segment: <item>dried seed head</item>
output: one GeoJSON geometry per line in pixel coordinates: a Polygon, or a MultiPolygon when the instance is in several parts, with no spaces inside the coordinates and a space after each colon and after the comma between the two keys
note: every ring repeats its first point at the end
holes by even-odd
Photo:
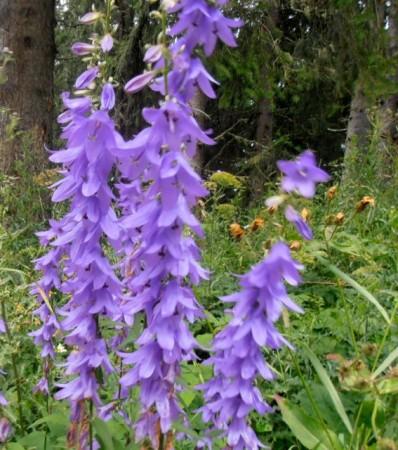
{"type": "Polygon", "coordinates": [[[229,229],[230,235],[236,239],[240,239],[244,236],[245,232],[241,225],[237,223],[232,223],[229,227],[229,229]]]}
{"type": "Polygon", "coordinates": [[[332,186],[327,192],[327,197],[329,201],[334,200],[332,199],[336,196],[337,190],[337,186],[332,186]]]}
{"type": "Polygon", "coordinates": [[[369,196],[365,196],[357,203],[356,207],[356,211],[359,213],[363,211],[367,206],[370,206],[375,207],[375,200],[373,197],[369,196]]]}

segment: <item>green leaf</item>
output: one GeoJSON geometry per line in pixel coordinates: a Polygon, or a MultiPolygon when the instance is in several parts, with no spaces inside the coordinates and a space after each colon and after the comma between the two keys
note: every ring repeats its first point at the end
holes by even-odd
{"type": "Polygon", "coordinates": [[[371,377],[376,378],[381,374],[388,368],[389,368],[393,361],[398,358],[398,346],[396,349],[392,351],[380,365],[375,371],[371,377]]]}
{"type": "Polygon", "coordinates": [[[340,450],[341,446],[336,435],[332,430],[326,429],[324,427],[319,421],[309,416],[300,408],[291,404],[287,400],[277,396],[276,400],[281,410],[283,419],[295,436],[305,448],[312,450],[331,450],[330,444],[333,444],[333,450],[340,450]]]}
{"type": "Polygon", "coordinates": [[[323,258],[317,254],[318,261],[320,262],[333,273],[342,279],[348,284],[352,287],[360,294],[376,307],[387,323],[390,325],[391,321],[387,312],[384,308],[372,294],[366,289],[348,275],[333,265],[323,258]]]}
{"type": "Polygon", "coordinates": [[[8,450],[25,450],[25,449],[21,444],[17,443],[8,443],[6,447],[7,449],[8,450]]]}
{"type": "Polygon", "coordinates": [[[95,430],[97,436],[104,449],[105,450],[115,450],[111,432],[107,423],[104,422],[97,418],[93,420],[93,426],[95,430]]]}
{"type": "Polygon", "coordinates": [[[20,440],[21,443],[29,448],[33,450],[33,449],[42,450],[44,446],[45,438],[46,433],[42,431],[35,431],[21,439],[20,440]]]}
{"type": "Polygon", "coordinates": [[[332,401],[334,406],[342,421],[346,427],[350,434],[352,434],[353,430],[349,419],[346,412],[343,404],[337,391],[329,377],[326,371],[317,357],[310,349],[309,347],[305,345],[304,352],[310,360],[320,379],[322,383],[325,387],[332,401]]]}
{"type": "Polygon", "coordinates": [[[51,432],[52,433],[57,436],[62,436],[66,434],[69,424],[69,420],[67,416],[62,414],[54,414],[41,418],[33,423],[29,428],[34,428],[42,424],[47,424],[51,432]]]}
{"type": "Polygon", "coordinates": [[[377,384],[377,388],[378,392],[382,395],[389,394],[397,394],[398,392],[398,378],[387,378],[389,379],[384,379],[378,382],[377,384]]]}

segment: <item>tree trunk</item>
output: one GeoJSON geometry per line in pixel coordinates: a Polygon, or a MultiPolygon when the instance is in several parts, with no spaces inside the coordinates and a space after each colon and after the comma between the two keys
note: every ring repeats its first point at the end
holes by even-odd
{"type": "Polygon", "coordinates": [[[358,181],[358,173],[361,173],[360,168],[365,163],[368,150],[371,126],[368,115],[369,101],[365,93],[361,82],[357,80],[351,102],[350,113],[347,129],[346,141],[345,145],[344,168],[342,184],[346,186],[353,182],[358,181]]]}
{"type": "MultiPolygon", "coordinates": [[[[273,90],[271,68],[273,46],[273,42],[268,42],[265,47],[262,66],[261,70],[263,94],[259,100],[255,139],[257,152],[252,161],[253,167],[251,177],[251,196],[256,200],[262,196],[264,189],[264,183],[267,177],[268,167],[272,166],[274,157],[272,150],[273,134],[273,99],[272,94],[273,90]]],[[[263,33],[267,33],[272,37],[274,36],[279,23],[279,0],[268,0],[267,20],[264,25],[266,29],[263,33]]]]}
{"type": "Polygon", "coordinates": [[[7,174],[12,174],[15,169],[15,162],[27,156],[30,165],[29,169],[33,173],[38,173],[46,166],[47,156],[45,149],[45,144],[50,144],[52,135],[53,105],[53,75],[55,51],[54,35],[55,17],[55,7],[54,0],[0,0],[0,45],[13,51],[13,61],[7,65],[6,73],[8,78],[7,82],[0,87],[0,107],[7,109],[6,113],[2,112],[2,119],[0,125],[0,171],[7,174]],[[16,126],[10,128],[10,119],[16,126]]]}
{"type": "MultiPolygon", "coordinates": [[[[387,182],[391,181],[396,177],[398,160],[398,132],[397,125],[398,103],[398,94],[394,93],[381,102],[380,112],[381,134],[379,149],[377,173],[380,182],[383,186],[387,182]]],[[[388,57],[396,59],[398,55],[398,6],[395,1],[392,1],[389,8],[388,15],[388,36],[389,40],[388,57]]],[[[395,92],[398,84],[398,71],[391,79],[395,92]]]]}
{"type": "MultiPolygon", "coordinates": [[[[194,97],[191,102],[191,104],[195,118],[203,130],[205,128],[206,120],[206,115],[205,111],[207,102],[207,98],[205,94],[199,89],[197,89],[194,97]]],[[[198,144],[197,151],[193,163],[196,170],[200,173],[202,173],[204,167],[205,161],[205,146],[198,144]]]]}
{"type": "MultiPolygon", "coordinates": [[[[156,36],[158,32],[159,24],[151,19],[151,11],[155,9],[156,5],[146,1],[142,2],[140,7],[137,6],[135,16],[131,15],[131,10],[126,10],[125,2],[119,0],[118,4],[120,9],[122,23],[124,35],[119,38],[127,41],[123,47],[123,52],[119,59],[119,63],[116,69],[116,79],[120,82],[121,87],[130,79],[144,71],[146,65],[143,61],[145,50],[145,44],[152,42],[156,42],[156,36]],[[130,25],[127,24],[131,21],[130,25]]],[[[116,115],[118,125],[122,134],[125,138],[129,138],[143,127],[145,123],[142,117],[142,109],[151,104],[155,105],[158,100],[158,96],[149,89],[145,89],[135,95],[127,96],[120,88],[118,96],[116,115]]]]}

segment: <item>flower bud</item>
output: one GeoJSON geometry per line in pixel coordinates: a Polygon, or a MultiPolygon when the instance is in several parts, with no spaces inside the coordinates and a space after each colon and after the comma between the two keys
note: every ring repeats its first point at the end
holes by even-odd
{"type": "Polygon", "coordinates": [[[72,51],[75,55],[82,56],[88,55],[92,53],[96,50],[95,46],[91,44],[80,42],[76,42],[78,43],[73,44],[71,48],[72,51]]]}
{"type": "Polygon", "coordinates": [[[82,16],[79,20],[79,22],[85,25],[90,25],[95,23],[104,15],[100,12],[94,11],[92,12],[86,13],[86,14],[82,16]]]}
{"type": "Polygon", "coordinates": [[[125,88],[124,88],[126,93],[135,93],[141,90],[142,89],[152,81],[156,74],[156,72],[154,71],[149,71],[135,77],[126,83],[125,88]]]}

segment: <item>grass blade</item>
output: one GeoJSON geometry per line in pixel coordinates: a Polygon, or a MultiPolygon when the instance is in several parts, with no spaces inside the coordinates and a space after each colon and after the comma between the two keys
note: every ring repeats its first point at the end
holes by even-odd
{"type": "Polygon", "coordinates": [[[391,365],[394,360],[398,358],[398,346],[396,349],[392,351],[380,365],[375,371],[371,377],[376,378],[380,375],[391,365]]]}
{"type": "Polygon", "coordinates": [[[320,379],[320,380],[326,389],[332,401],[334,406],[342,421],[346,427],[350,434],[352,434],[353,430],[349,419],[346,412],[343,404],[337,391],[329,377],[326,371],[317,357],[310,349],[309,347],[305,345],[304,352],[305,354],[310,360],[320,379]]]}
{"type": "Polygon", "coordinates": [[[353,288],[360,294],[376,307],[387,323],[388,324],[392,323],[387,312],[384,308],[372,294],[366,289],[348,275],[335,266],[331,264],[326,260],[320,256],[317,256],[317,259],[327,268],[333,273],[337,276],[342,279],[353,288]]]}

